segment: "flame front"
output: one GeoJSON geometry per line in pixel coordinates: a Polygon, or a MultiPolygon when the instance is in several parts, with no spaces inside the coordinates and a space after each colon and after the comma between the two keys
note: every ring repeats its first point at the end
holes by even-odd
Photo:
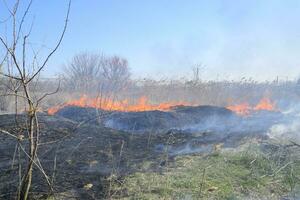
{"type": "Polygon", "coordinates": [[[241,104],[229,106],[227,106],[227,110],[228,109],[240,115],[249,115],[252,109],[252,107],[247,103],[243,103],[241,104]]]}
{"type": "Polygon", "coordinates": [[[273,103],[270,99],[266,98],[262,98],[264,99],[261,99],[259,103],[252,109],[257,110],[267,110],[272,111],[276,110],[275,106],[276,108],[274,101],[273,103]]]}
{"type": "Polygon", "coordinates": [[[257,105],[253,106],[251,106],[247,103],[238,104],[238,105],[227,106],[227,109],[231,110],[236,113],[240,115],[250,115],[253,111],[266,110],[271,111],[275,111],[277,110],[274,102],[267,98],[264,98],[260,100],[257,105]]]}
{"type": "MultiPolygon", "coordinates": [[[[71,106],[86,107],[95,108],[110,111],[120,111],[129,112],[148,111],[155,110],[166,111],[170,110],[174,106],[182,105],[187,106],[192,104],[185,102],[165,102],[158,104],[152,104],[148,101],[147,97],[143,96],[139,98],[137,102],[133,104],[130,104],[128,99],[117,101],[110,99],[94,98],[90,98],[84,95],[78,99],[71,100],[61,105],[55,106],[48,109],[48,114],[53,115],[61,109],[67,106],[71,106]]],[[[248,103],[243,103],[236,105],[227,106],[226,108],[240,115],[244,115],[245,116],[249,115],[255,111],[264,110],[272,111],[276,111],[275,103],[268,98],[264,98],[259,101],[257,105],[253,106],[248,103]]]]}
{"type": "Polygon", "coordinates": [[[110,111],[123,111],[125,112],[144,111],[158,110],[165,111],[172,109],[170,108],[172,107],[180,105],[190,105],[189,103],[183,102],[165,102],[158,104],[150,104],[148,101],[147,97],[144,96],[138,99],[137,103],[133,104],[129,104],[129,102],[127,99],[120,101],[116,101],[111,99],[93,98],[89,98],[85,95],[84,95],[78,99],[74,100],[71,100],[61,105],[52,107],[48,109],[48,114],[52,115],[54,114],[64,107],[69,106],[87,107],[100,109],[110,111]]]}

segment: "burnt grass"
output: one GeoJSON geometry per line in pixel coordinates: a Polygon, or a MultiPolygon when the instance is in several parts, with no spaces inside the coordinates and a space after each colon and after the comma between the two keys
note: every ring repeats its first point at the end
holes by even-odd
{"type": "Polygon", "coordinates": [[[204,124],[208,121],[214,121],[214,123],[227,123],[228,119],[238,118],[233,112],[223,107],[209,106],[175,106],[169,112],[154,110],[155,111],[133,112],[105,111],[98,109],[69,106],[63,108],[56,113],[56,115],[64,117],[82,123],[101,125],[115,129],[129,132],[138,133],[152,132],[153,133],[165,133],[171,129],[179,129],[181,130],[192,124],[204,124]]]}
{"type": "MultiPolygon", "coordinates": [[[[79,112],[78,108],[63,110],[56,115],[52,116],[40,113],[39,118],[41,133],[38,154],[39,159],[46,173],[52,180],[55,193],[62,199],[69,199],[70,195],[82,199],[99,199],[108,197],[112,179],[116,181],[129,174],[143,171],[143,164],[151,161],[151,167],[146,169],[158,172],[163,170],[166,162],[171,163],[176,156],[187,153],[211,153],[214,144],[222,143],[226,146],[238,146],[246,137],[255,137],[266,138],[259,131],[248,134],[228,134],[228,132],[199,131],[181,130],[158,122],[147,124],[148,118],[142,116],[148,113],[130,113],[128,119],[124,118],[124,113],[113,113],[90,109],[79,112]],[[152,126],[165,130],[159,132],[150,130],[146,127],[143,131],[124,131],[105,127],[102,119],[109,119],[117,115],[117,120],[130,122],[135,119],[140,120],[148,126],[152,126]],[[184,151],[187,145],[196,151],[184,151]],[[92,183],[93,187],[88,190],[85,186],[92,183]],[[203,147],[210,147],[199,151],[203,147]],[[101,116],[96,119],[95,116],[101,116]]],[[[15,199],[18,183],[18,165],[24,168],[27,158],[19,148],[16,152],[17,143],[15,139],[0,133],[0,199],[15,199]],[[22,153],[18,160],[18,151],[22,153]]],[[[2,130],[6,130],[15,135],[26,134],[26,130],[23,129],[26,119],[24,115],[0,115],[0,126],[2,130]]],[[[32,199],[46,198],[50,193],[45,180],[40,170],[35,167],[31,195],[32,199]]],[[[200,123],[206,112],[191,108],[187,109],[181,107],[176,109],[177,115],[171,112],[172,120],[186,120],[200,123]],[[199,120],[195,117],[187,117],[187,112],[192,112],[193,116],[198,116],[199,120]]],[[[229,111],[223,108],[219,109],[214,108],[208,112],[214,113],[221,111],[224,115],[219,119],[223,120],[227,117],[234,115],[229,111]]],[[[22,146],[27,149],[26,141],[21,141],[22,146]]],[[[155,112],[154,116],[159,117],[159,112],[155,112]]],[[[163,112],[162,116],[170,115],[163,112]]]]}

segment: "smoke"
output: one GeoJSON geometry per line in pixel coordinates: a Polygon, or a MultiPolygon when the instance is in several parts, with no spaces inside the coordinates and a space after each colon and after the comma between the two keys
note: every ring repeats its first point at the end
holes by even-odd
{"type": "Polygon", "coordinates": [[[300,105],[298,104],[282,112],[284,116],[284,122],[275,124],[271,126],[267,133],[268,136],[272,139],[278,142],[283,143],[290,143],[291,141],[300,144],[300,105]]]}
{"type": "Polygon", "coordinates": [[[299,68],[299,61],[297,52],[299,52],[299,27],[295,25],[300,18],[298,10],[300,6],[298,1],[276,1],[271,3],[268,1],[243,1],[239,3],[235,1],[232,3],[227,2],[217,6],[209,3],[209,8],[204,8],[202,4],[198,9],[206,11],[204,12],[190,12],[198,7],[193,4],[193,8],[190,8],[189,13],[196,13],[197,17],[189,18],[188,13],[180,18],[186,17],[187,21],[177,20],[176,27],[162,26],[161,33],[162,37],[165,32],[172,33],[169,37],[150,38],[149,42],[149,47],[139,53],[138,59],[133,60],[133,68],[138,72],[144,74],[150,74],[154,77],[162,75],[175,77],[176,74],[179,78],[183,73],[187,74],[194,63],[202,63],[206,65],[207,69],[202,79],[210,80],[213,79],[224,78],[238,80],[242,77],[253,77],[257,80],[274,80],[278,75],[280,79],[295,78],[300,73],[299,68]],[[180,27],[180,30],[173,29],[180,27]]]}
{"type": "Polygon", "coordinates": [[[157,152],[164,153],[168,153],[168,155],[173,156],[182,155],[204,153],[212,152],[213,150],[213,146],[212,144],[202,145],[197,144],[197,141],[190,141],[190,142],[179,145],[173,145],[161,144],[155,145],[155,151],[157,152]]]}

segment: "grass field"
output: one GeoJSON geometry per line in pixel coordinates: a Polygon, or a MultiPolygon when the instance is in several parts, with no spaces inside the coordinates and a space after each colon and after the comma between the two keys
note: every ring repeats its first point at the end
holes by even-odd
{"type": "Polygon", "coordinates": [[[217,151],[209,155],[191,155],[178,157],[171,163],[166,163],[161,172],[144,172],[150,164],[145,164],[144,169],[140,172],[128,176],[117,182],[113,186],[114,192],[112,198],[117,199],[280,199],[284,198],[289,199],[294,199],[299,194],[300,188],[300,148],[292,146],[283,146],[272,144],[261,145],[250,143],[237,149],[230,149],[217,151]]]}

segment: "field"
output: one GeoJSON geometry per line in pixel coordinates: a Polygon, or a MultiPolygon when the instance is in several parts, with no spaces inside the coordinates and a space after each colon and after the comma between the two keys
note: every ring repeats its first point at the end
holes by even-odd
{"type": "MultiPolygon", "coordinates": [[[[231,111],[222,107],[206,106],[179,106],[168,112],[163,111],[122,112],[98,110],[94,108],[67,106],[55,114],[51,115],[40,113],[41,140],[39,147],[39,160],[42,164],[44,172],[51,175],[49,179],[53,186],[53,192],[49,192],[47,184],[39,167],[34,169],[36,173],[30,195],[33,199],[207,199],[298,199],[300,188],[300,148],[297,140],[287,139],[298,134],[294,132],[286,133],[285,140],[279,141],[267,133],[278,124],[290,125],[291,121],[298,121],[293,114],[285,115],[277,111],[258,111],[246,117],[238,115],[231,111]],[[112,120],[118,120],[108,124],[112,120]]],[[[9,199],[14,197],[18,180],[18,170],[26,163],[26,158],[17,152],[24,151],[16,145],[16,141],[2,135],[0,163],[1,171],[1,182],[6,184],[0,184],[1,199],[9,199]]],[[[0,115],[0,123],[1,129],[17,134],[25,122],[26,115],[11,115],[0,115]],[[19,126],[14,125],[17,119],[19,126]]],[[[20,147],[27,148],[26,143],[20,147]]]]}
{"type": "Polygon", "coordinates": [[[217,200],[300,200],[300,86],[299,55],[300,39],[299,16],[300,4],[296,1],[184,1],[92,1],[66,0],[62,1],[2,0],[0,4],[0,200],[149,200],[196,200],[200,199],[217,200]]]}

